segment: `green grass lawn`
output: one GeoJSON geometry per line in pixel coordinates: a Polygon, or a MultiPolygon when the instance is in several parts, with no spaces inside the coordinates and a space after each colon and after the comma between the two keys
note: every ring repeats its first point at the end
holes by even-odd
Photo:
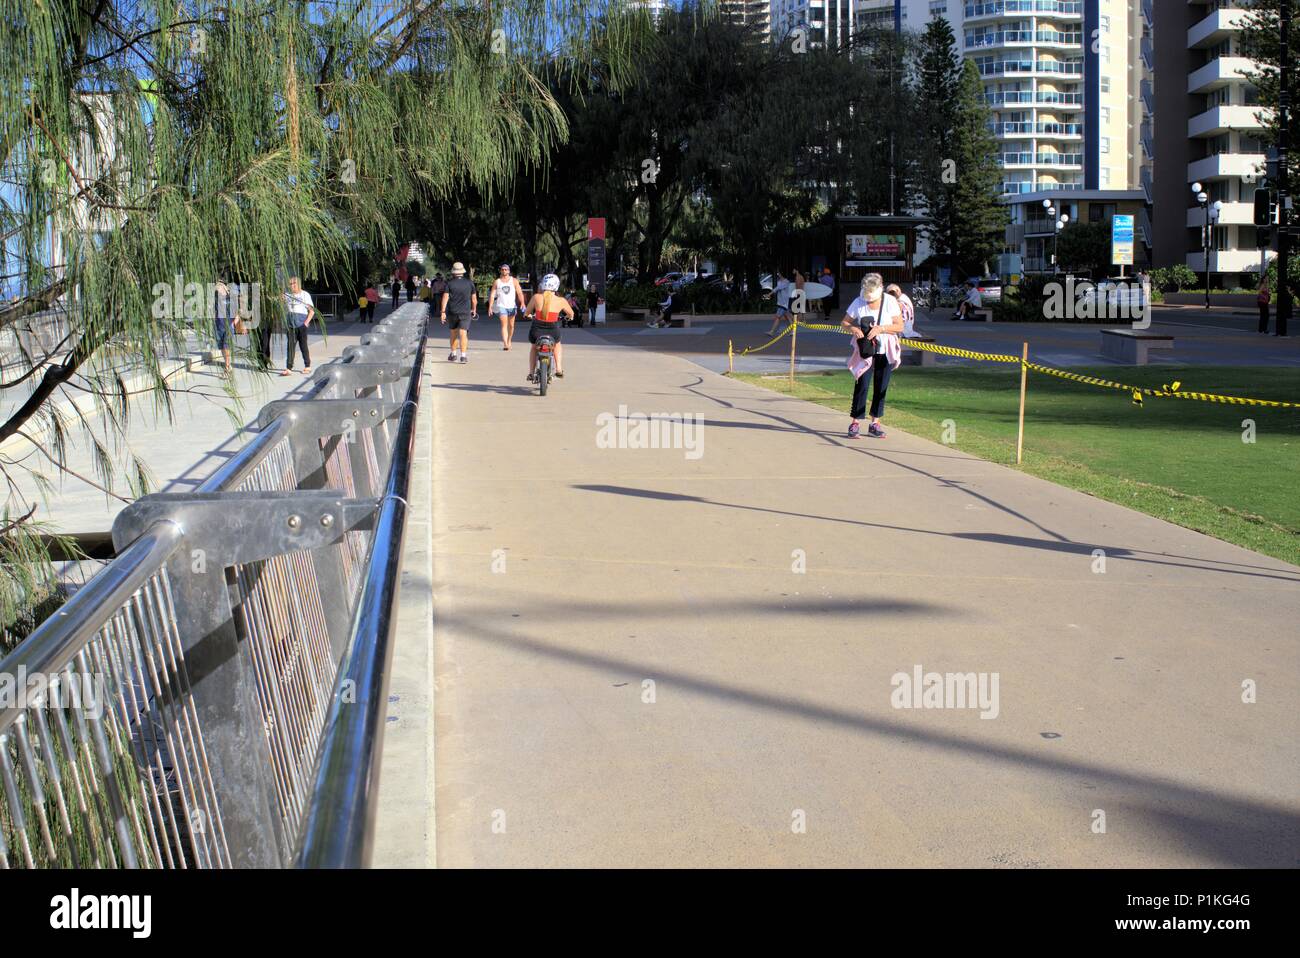
{"type": "MultiPolygon", "coordinates": [[[[1123,392],[1078,384],[1029,372],[1023,471],[1287,561],[1300,565],[1300,409],[1278,409],[1148,397],[1140,408],[1123,392]],[[1255,442],[1243,442],[1243,420],[1254,420],[1255,442]]],[[[934,441],[942,441],[943,421],[955,421],[955,448],[1014,468],[1020,368],[973,364],[935,368],[903,367],[893,375],[885,424],[934,441]]],[[[1300,372],[1288,368],[1150,367],[1079,369],[1073,371],[1140,386],[1157,387],[1181,379],[1182,390],[1300,402],[1300,372]]],[[[846,371],[798,375],[792,394],[845,412],[846,422],[853,381],[846,371]]],[[[788,378],[737,373],[736,378],[791,394],[788,378]]]]}

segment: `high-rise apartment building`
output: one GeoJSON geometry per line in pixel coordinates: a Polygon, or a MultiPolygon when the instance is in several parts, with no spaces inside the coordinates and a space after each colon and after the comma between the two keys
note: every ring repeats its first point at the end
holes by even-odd
{"type": "Polygon", "coordinates": [[[1159,120],[1154,127],[1153,211],[1154,241],[1153,261],[1158,267],[1183,263],[1199,273],[1204,272],[1207,214],[1211,217],[1208,232],[1210,282],[1218,287],[1250,286],[1263,258],[1274,254],[1259,251],[1252,216],[1253,190],[1267,160],[1257,90],[1248,78],[1255,65],[1240,54],[1241,32],[1246,13],[1242,0],[1156,0],[1156,21],[1153,39],[1156,74],[1153,96],[1159,120]],[[1207,199],[1202,206],[1191,187],[1199,182],[1207,199]]]}
{"type": "Polygon", "coordinates": [[[720,0],[719,7],[720,15],[727,21],[752,28],[763,38],[767,38],[770,32],[771,14],[773,5],[772,0],[720,0]]]}
{"type": "Polygon", "coordinates": [[[1004,200],[1011,208],[1012,227],[1008,232],[1008,271],[1050,268],[1056,221],[1063,212],[1073,221],[1107,219],[1116,212],[1137,213],[1145,228],[1137,259],[1144,263],[1151,235],[1140,179],[1145,156],[1153,146],[1152,123],[1143,124],[1143,80],[1154,66],[1149,0],[1142,4],[1119,0],[771,0],[771,34],[775,43],[803,28],[812,44],[844,43],[851,34],[873,26],[920,32],[936,16],[946,17],[952,25],[960,53],[979,68],[998,146],[1004,200]],[[1045,229],[1045,198],[1055,210],[1050,229],[1045,229]]]}

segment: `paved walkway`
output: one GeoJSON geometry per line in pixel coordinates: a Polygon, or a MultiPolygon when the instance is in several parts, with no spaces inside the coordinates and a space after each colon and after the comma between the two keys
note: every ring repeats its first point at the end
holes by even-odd
{"type": "Polygon", "coordinates": [[[841,439],[847,416],[716,375],[681,357],[622,348],[583,331],[565,331],[569,375],[544,399],[523,382],[527,343],[506,354],[479,323],[470,364],[448,365],[441,342],[431,358],[434,624],[404,619],[396,656],[403,665],[389,719],[376,863],[461,865],[1296,866],[1300,820],[1300,569],[896,431],[885,441],[841,439]],[[680,449],[601,448],[598,424],[618,411],[701,415],[702,456],[680,449]],[[997,708],[895,709],[895,675],[915,672],[997,674],[997,708]],[[413,786],[410,756],[426,756],[432,743],[436,762],[413,786]],[[1254,683],[1258,702],[1243,704],[1243,683],[1254,683]],[[437,738],[429,740],[430,689],[437,738]]]}

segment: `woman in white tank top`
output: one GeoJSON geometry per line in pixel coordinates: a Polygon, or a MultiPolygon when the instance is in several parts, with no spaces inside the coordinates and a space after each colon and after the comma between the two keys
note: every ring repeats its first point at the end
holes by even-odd
{"type": "Polygon", "coordinates": [[[517,281],[511,274],[509,265],[501,265],[498,278],[493,282],[490,299],[489,311],[500,318],[503,349],[508,351],[511,347],[517,310],[522,304],[522,292],[517,281]]]}

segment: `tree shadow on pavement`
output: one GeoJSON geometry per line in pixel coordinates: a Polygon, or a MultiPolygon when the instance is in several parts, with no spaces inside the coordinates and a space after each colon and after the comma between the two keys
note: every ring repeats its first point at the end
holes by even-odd
{"type": "Polygon", "coordinates": [[[931,728],[926,729],[819,703],[808,698],[776,694],[668,668],[661,661],[640,661],[555,645],[551,642],[489,630],[483,626],[483,609],[472,613],[444,616],[441,625],[467,638],[580,667],[623,675],[654,676],[657,682],[746,710],[845,729],[859,735],[909,744],[930,759],[935,750],[960,758],[992,762],[1039,777],[1037,784],[1056,793],[1064,783],[1071,788],[1089,788],[1087,796],[1079,797],[1081,817],[1100,805],[1125,809],[1128,820],[1141,820],[1180,846],[1228,867],[1295,867],[1300,815],[1292,808],[1191,785],[1160,776],[1108,768],[1098,763],[1059,755],[1060,748],[1047,739],[1034,750],[931,728]]]}
{"type": "Polygon", "coordinates": [[[999,533],[947,532],[873,522],[839,516],[818,515],[722,501],[700,496],[602,484],[575,484],[572,488],[586,491],[665,501],[685,501],[706,505],[871,528],[987,543],[1090,556],[1095,549],[1101,549],[1110,558],[1198,571],[1273,579],[1300,584],[1300,576],[1286,574],[1285,570],[1260,566],[1244,566],[1240,568],[1219,568],[1214,566],[1234,566],[1238,564],[1163,553],[1156,553],[1097,543],[1078,543],[1063,538],[1043,539],[999,533]],[[1192,563],[1214,563],[1209,565],[1167,561],[1180,558],[1192,563]]]}

